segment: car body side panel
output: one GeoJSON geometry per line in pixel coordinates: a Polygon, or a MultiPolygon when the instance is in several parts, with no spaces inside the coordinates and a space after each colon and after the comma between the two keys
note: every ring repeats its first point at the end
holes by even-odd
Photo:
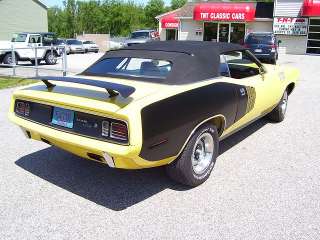
{"type": "Polygon", "coordinates": [[[215,115],[223,115],[226,120],[226,128],[232,125],[237,117],[239,118],[246,113],[248,99],[245,86],[221,82],[205,86],[170,97],[154,103],[142,109],[141,115],[142,119],[143,141],[140,157],[150,161],[155,161],[177,155],[183,146],[186,140],[197,124],[215,115]],[[238,92],[245,92],[240,102],[238,92]]]}

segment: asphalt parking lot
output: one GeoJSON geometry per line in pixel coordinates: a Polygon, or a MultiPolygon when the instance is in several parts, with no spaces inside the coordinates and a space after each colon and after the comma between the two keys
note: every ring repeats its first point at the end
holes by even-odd
{"type": "Polygon", "coordinates": [[[137,171],[125,171],[110,169],[104,166],[84,160],[56,148],[37,142],[25,139],[19,129],[8,121],[7,116],[12,89],[0,91],[0,222],[0,239],[199,239],[320,239],[320,156],[320,112],[318,108],[320,100],[320,56],[281,56],[282,63],[294,66],[302,70],[299,85],[290,97],[286,120],[278,125],[262,119],[221,142],[221,153],[211,177],[205,184],[193,189],[185,188],[170,181],[166,176],[162,168],[137,171]]]}

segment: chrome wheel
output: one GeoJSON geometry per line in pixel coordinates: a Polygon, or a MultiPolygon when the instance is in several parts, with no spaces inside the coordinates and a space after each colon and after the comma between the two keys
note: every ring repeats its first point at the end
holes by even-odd
{"type": "Polygon", "coordinates": [[[285,92],[281,101],[280,106],[281,111],[282,115],[285,115],[287,108],[288,100],[288,96],[287,92],[285,92]]]}
{"type": "Polygon", "coordinates": [[[194,146],[191,158],[192,162],[193,171],[197,174],[200,175],[206,171],[212,161],[212,159],[214,151],[214,141],[212,135],[209,133],[204,133],[198,137],[194,146]]]}
{"type": "Polygon", "coordinates": [[[48,53],[46,56],[45,60],[47,64],[52,65],[56,63],[57,61],[55,54],[51,53],[48,53]]]}
{"type": "Polygon", "coordinates": [[[53,54],[49,54],[48,59],[50,63],[54,63],[55,59],[54,55],[53,54]]]}
{"type": "Polygon", "coordinates": [[[7,58],[8,60],[8,64],[12,65],[13,64],[13,60],[12,56],[11,56],[7,58]]]}

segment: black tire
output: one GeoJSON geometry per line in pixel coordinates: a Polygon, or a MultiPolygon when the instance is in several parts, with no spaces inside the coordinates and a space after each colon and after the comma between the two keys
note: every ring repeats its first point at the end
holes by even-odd
{"type": "MultiPolygon", "coordinates": [[[[11,53],[7,53],[4,57],[3,59],[3,63],[6,64],[11,65],[13,62],[12,55],[11,53]]],[[[18,57],[19,56],[15,55],[15,63],[17,66],[18,62],[18,57]]]]}
{"type": "Polygon", "coordinates": [[[271,121],[277,122],[281,122],[284,120],[287,109],[288,99],[288,91],[286,90],[283,95],[279,103],[278,104],[267,116],[271,121]]]}
{"type": "MultiPolygon", "coordinates": [[[[205,124],[197,130],[192,136],[181,154],[174,162],[167,166],[166,165],[166,170],[169,177],[178,182],[188,186],[195,187],[205,182],[209,177],[215,164],[219,151],[219,139],[217,129],[216,127],[210,124],[205,124]],[[197,153],[199,142],[202,136],[212,136],[213,149],[212,156],[209,163],[205,169],[201,173],[197,173],[193,164],[193,159],[195,159],[197,153]]],[[[209,153],[205,153],[205,155],[209,153]]]]}
{"type": "Polygon", "coordinates": [[[276,60],[277,62],[276,57],[274,57],[270,59],[270,63],[274,65],[276,65],[276,60]]]}
{"type": "Polygon", "coordinates": [[[54,51],[52,52],[53,51],[48,51],[46,54],[44,59],[47,65],[55,65],[57,62],[57,55],[54,51]]]}

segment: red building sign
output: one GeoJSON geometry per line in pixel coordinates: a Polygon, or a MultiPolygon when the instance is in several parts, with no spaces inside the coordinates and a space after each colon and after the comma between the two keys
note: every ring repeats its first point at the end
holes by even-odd
{"type": "Polygon", "coordinates": [[[161,18],[161,27],[164,28],[178,28],[179,26],[179,20],[175,18],[177,14],[173,13],[171,14],[166,15],[161,18]]]}
{"type": "Polygon", "coordinates": [[[305,16],[320,16],[320,0],[304,0],[303,8],[302,11],[302,15],[305,16]]]}
{"type": "Polygon", "coordinates": [[[255,17],[255,11],[256,11],[254,3],[218,3],[200,3],[195,6],[194,11],[194,20],[201,21],[229,21],[238,22],[238,21],[242,22],[253,21],[255,17]]]}

